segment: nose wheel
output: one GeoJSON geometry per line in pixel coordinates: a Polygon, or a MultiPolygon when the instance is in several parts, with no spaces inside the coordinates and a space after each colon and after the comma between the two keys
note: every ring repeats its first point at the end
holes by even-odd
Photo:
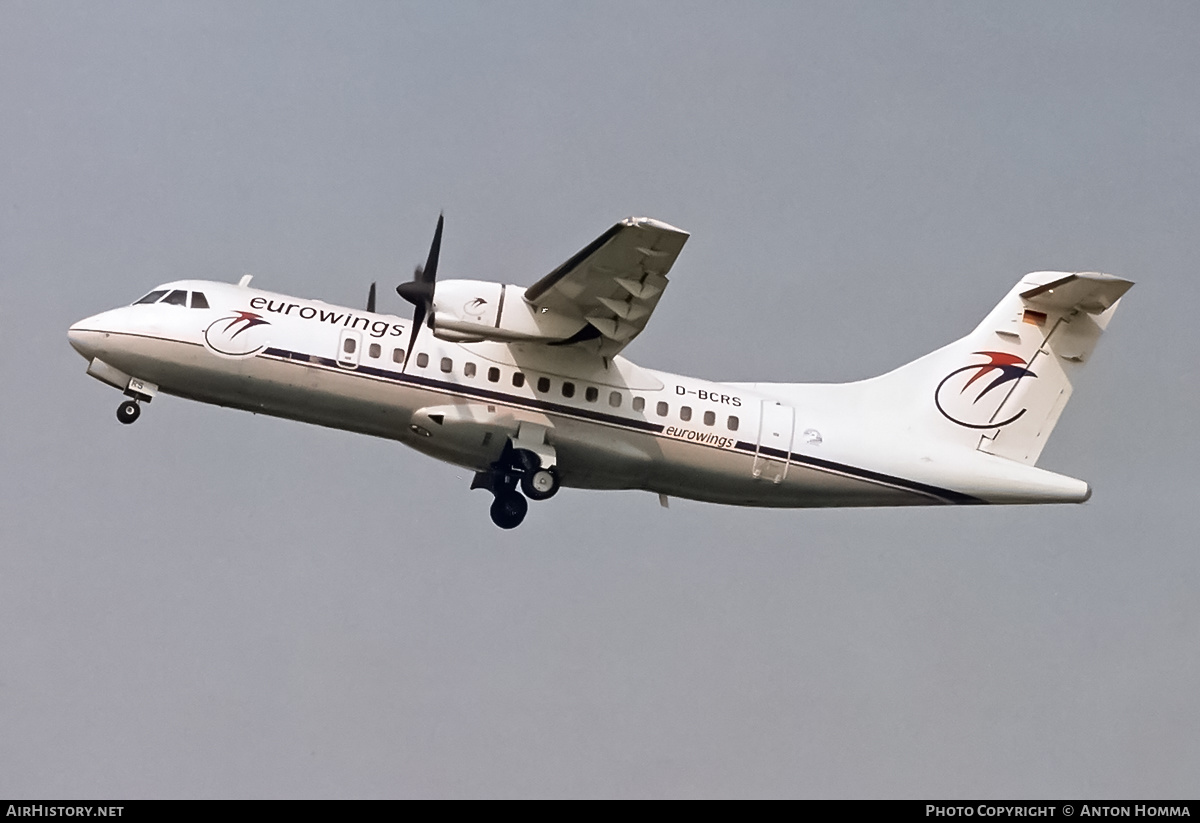
{"type": "Polygon", "coordinates": [[[117,411],[117,417],[120,422],[124,424],[131,424],[139,418],[140,414],[140,405],[134,400],[126,400],[119,405],[117,411]]]}

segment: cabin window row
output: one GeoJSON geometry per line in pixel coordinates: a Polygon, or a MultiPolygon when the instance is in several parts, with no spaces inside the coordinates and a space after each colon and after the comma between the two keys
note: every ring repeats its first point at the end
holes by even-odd
{"type": "MultiPolygon", "coordinates": [[[[343,339],[342,349],[345,354],[352,355],[357,351],[357,339],[351,336],[348,336],[343,339]]],[[[373,359],[379,359],[382,355],[382,348],[380,344],[376,343],[370,343],[367,350],[368,356],[373,359]]],[[[397,364],[403,364],[404,360],[405,350],[401,348],[394,348],[392,351],[392,361],[397,364]]]]}
{"type": "MultiPolygon", "coordinates": [[[[573,381],[563,381],[559,388],[562,397],[570,399],[578,395],[578,387],[573,381]]],[[[534,387],[538,393],[549,394],[552,390],[552,381],[548,376],[537,377],[534,387]]],[[[599,402],[600,389],[594,386],[584,386],[583,391],[584,401],[591,403],[599,402]]],[[[607,402],[610,407],[619,408],[624,404],[623,392],[613,390],[608,393],[607,402]]],[[[525,384],[526,378],[523,372],[515,371],[510,378],[513,387],[522,388],[525,384]]],[[[716,425],[716,412],[707,409],[702,415],[703,425],[711,427],[716,425]]],[[[660,400],[655,406],[656,416],[667,417],[670,413],[670,404],[660,400]]],[[[689,423],[693,417],[693,409],[689,406],[680,406],[678,419],[689,423]]],[[[494,366],[488,368],[486,375],[489,382],[498,383],[501,379],[501,370],[494,366]]],[[[449,374],[453,372],[453,359],[448,357],[442,357],[439,364],[440,371],[449,374]]],[[[477,376],[476,363],[468,361],[463,366],[463,376],[469,378],[477,376]]],[[[632,410],[642,413],[645,409],[645,397],[632,396],[632,410]]],[[[422,352],[416,355],[416,365],[420,368],[428,368],[430,361],[428,354],[422,352]]],[[[740,424],[739,417],[730,415],[725,422],[728,431],[737,431],[740,424]]],[[[403,349],[394,349],[394,361],[403,363],[403,349]]]]}
{"type": "MultiPolygon", "coordinates": [[[[343,341],[342,349],[345,354],[351,355],[355,353],[357,349],[357,339],[348,335],[343,341]]],[[[379,359],[382,355],[382,348],[380,344],[376,343],[370,343],[367,350],[368,356],[374,359],[379,359]]],[[[399,363],[403,363],[404,357],[404,350],[398,348],[393,350],[392,357],[394,362],[399,363]]]]}
{"type": "MultiPolygon", "coordinates": [[[[559,389],[564,398],[574,398],[577,393],[577,385],[571,381],[563,381],[559,389]]],[[[544,376],[537,378],[535,385],[536,391],[543,394],[551,393],[552,385],[550,378],[544,376]]],[[[608,404],[613,408],[620,408],[623,404],[623,392],[613,390],[608,393],[608,404]]],[[[583,396],[586,402],[594,403],[599,400],[600,390],[594,386],[585,386],[583,396]]],[[[670,405],[665,401],[657,401],[654,411],[658,417],[667,417],[670,413],[670,405]]],[[[492,365],[485,374],[489,382],[498,383],[501,379],[501,369],[492,365]]],[[[679,420],[690,423],[693,417],[693,409],[687,405],[679,407],[679,420]]],[[[453,372],[453,358],[441,357],[439,364],[440,371],[449,374],[453,372]]],[[[524,372],[512,372],[511,383],[516,388],[524,387],[526,380],[524,372]]],[[[463,365],[463,377],[474,378],[477,374],[477,365],[469,361],[463,365]]],[[[703,425],[711,427],[716,425],[716,412],[708,410],[703,413],[703,425]]],[[[422,352],[416,355],[416,365],[420,368],[428,368],[430,361],[429,354],[422,352]]],[[[636,412],[645,412],[645,397],[633,396],[632,409],[636,412]]],[[[357,347],[355,338],[347,337],[343,344],[343,351],[347,354],[353,354],[357,347]]],[[[728,416],[725,427],[730,431],[737,431],[740,423],[738,416],[728,416]]],[[[379,358],[382,353],[380,344],[371,343],[367,354],[372,358],[379,358]]],[[[404,363],[404,349],[394,348],[392,354],[393,361],[398,364],[404,363]]]]}

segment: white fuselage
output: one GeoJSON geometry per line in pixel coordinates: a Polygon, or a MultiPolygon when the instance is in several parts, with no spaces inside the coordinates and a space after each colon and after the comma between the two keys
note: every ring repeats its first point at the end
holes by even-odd
{"type": "Polygon", "coordinates": [[[540,343],[445,342],[423,328],[408,360],[411,320],[221,283],[187,280],[159,287],[203,294],[206,307],[158,304],[126,306],[88,318],[70,328],[70,342],[93,366],[92,373],[125,390],[110,374],[127,375],[166,394],[396,440],[434,457],[477,471],[486,471],[522,426],[544,430],[564,486],[599,489],[639,489],[703,501],[770,507],[881,506],[956,503],[1079,502],[1091,493],[1085,483],[959,446],[952,447],[876,423],[859,404],[852,386],[792,386],[783,394],[767,384],[723,384],[644,369],[619,356],[608,359],[540,343]]]}

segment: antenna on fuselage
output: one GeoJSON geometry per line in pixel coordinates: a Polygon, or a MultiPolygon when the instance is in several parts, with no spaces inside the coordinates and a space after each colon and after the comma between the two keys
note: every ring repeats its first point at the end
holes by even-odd
{"type": "Polygon", "coordinates": [[[366,305],[366,310],[371,313],[376,312],[376,282],[372,282],[370,285],[366,305]]]}
{"type": "Polygon", "coordinates": [[[238,286],[244,288],[248,286],[253,277],[253,274],[245,274],[239,279],[238,286]]]}

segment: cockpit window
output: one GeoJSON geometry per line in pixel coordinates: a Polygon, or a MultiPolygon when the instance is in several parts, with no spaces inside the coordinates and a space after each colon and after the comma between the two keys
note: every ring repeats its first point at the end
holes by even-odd
{"type": "Polygon", "coordinates": [[[165,304],[170,304],[183,306],[187,306],[187,292],[182,290],[173,290],[161,301],[165,304]]]}
{"type": "Polygon", "coordinates": [[[156,290],[149,293],[134,303],[134,305],[141,304],[149,304],[157,302],[166,292],[166,290],[156,290]]]}
{"type": "Polygon", "coordinates": [[[192,295],[191,307],[193,308],[208,309],[209,305],[204,294],[200,292],[193,292],[192,295]]]}

